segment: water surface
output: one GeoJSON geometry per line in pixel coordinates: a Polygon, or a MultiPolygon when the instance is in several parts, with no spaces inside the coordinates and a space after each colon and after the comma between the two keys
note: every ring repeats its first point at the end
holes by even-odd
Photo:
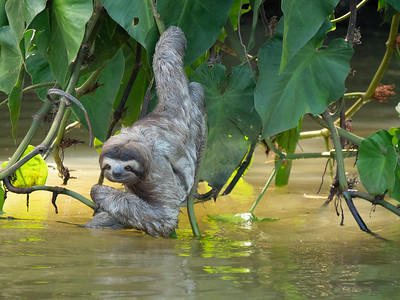
{"type": "MultiPolygon", "coordinates": [[[[31,195],[28,209],[25,196],[9,194],[4,210],[16,220],[0,219],[1,234],[0,243],[0,296],[4,299],[102,299],[165,298],[188,299],[309,299],[397,299],[400,291],[400,222],[398,217],[379,207],[373,209],[367,201],[355,200],[356,205],[370,229],[388,240],[381,240],[361,232],[344,204],[344,226],[340,226],[341,218],[337,216],[334,204],[322,209],[329,187],[329,176],[325,176],[321,193],[317,194],[326,161],[322,159],[295,161],[289,186],[284,188],[270,187],[254,213],[260,218],[278,218],[275,222],[246,223],[229,223],[212,220],[208,215],[234,214],[248,213],[266,181],[273,166],[273,158],[265,156],[262,148],[257,148],[254,162],[245,179],[230,195],[196,206],[196,212],[203,238],[199,240],[193,238],[185,210],[181,215],[177,239],[155,239],[133,230],[90,230],[79,227],[91,219],[92,210],[68,196],[59,196],[57,203],[59,213],[55,214],[49,192],[37,192],[31,195]]],[[[68,187],[88,197],[91,187],[97,180],[98,173],[97,154],[85,145],[76,145],[66,151],[65,162],[77,179],[71,179],[68,187]]],[[[380,128],[399,127],[399,119],[393,108],[400,100],[398,96],[385,106],[371,103],[352,120],[355,133],[365,136],[380,128]]],[[[3,125],[0,135],[0,160],[5,160],[16,148],[10,136],[5,105],[0,110],[0,119],[3,125]]],[[[364,60],[358,62],[358,73],[371,75],[376,66],[373,59],[375,52],[364,52],[364,60]],[[372,65],[366,65],[364,61],[371,61],[372,65]]],[[[298,152],[324,151],[323,141],[319,139],[300,141],[298,152]]],[[[31,108],[23,111],[21,118],[25,120],[19,128],[20,139],[29,124],[30,117],[40,103],[33,102],[31,108]]],[[[399,82],[398,66],[393,65],[385,78],[386,83],[399,82]]],[[[368,79],[352,79],[351,90],[364,89],[368,79]]],[[[48,180],[48,185],[60,185],[61,181],[53,169],[48,180]]],[[[33,143],[39,143],[49,127],[43,124],[33,143]]],[[[350,159],[346,166],[350,176],[357,173],[350,159]]],[[[315,125],[306,119],[304,128],[315,129],[315,125]]],[[[82,139],[87,141],[87,133],[82,133],[82,139]]],[[[382,53],[384,46],[375,51],[382,53]]]]}

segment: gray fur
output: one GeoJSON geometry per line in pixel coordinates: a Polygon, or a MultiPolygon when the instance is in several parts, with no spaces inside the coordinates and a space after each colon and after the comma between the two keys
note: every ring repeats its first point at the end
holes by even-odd
{"type": "Polygon", "coordinates": [[[141,230],[152,236],[168,237],[178,225],[178,218],[181,206],[185,206],[188,197],[192,191],[195,181],[195,177],[202,154],[206,131],[204,112],[204,91],[199,83],[189,83],[183,68],[183,59],[186,43],[184,33],[177,27],[170,27],[162,35],[156,46],[153,62],[153,67],[158,97],[158,104],[151,114],[138,121],[130,127],[122,129],[120,134],[112,137],[104,143],[100,158],[100,165],[105,176],[109,180],[123,183],[125,187],[125,192],[108,186],[94,185],[91,191],[91,196],[98,208],[92,220],[84,226],[88,228],[132,228],[141,230]]]}

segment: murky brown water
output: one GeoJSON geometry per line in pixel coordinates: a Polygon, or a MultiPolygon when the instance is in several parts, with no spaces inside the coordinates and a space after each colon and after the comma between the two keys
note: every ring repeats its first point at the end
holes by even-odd
{"type": "MultiPolygon", "coordinates": [[[[37,192],[31,195],[27,212],[25,196],[9,194],[4,210],[18,220],[0,220],[1,233],[0,244],[0,294],[3,299],[125,299],[139,298],[218,299],[305,299],[309,298],[344,299],[396,299],[400,291],[400,221],[398,217],[379,207],[372,213],[369,203],[357,199],[355,203],[369,228],[390,241],[383,241],[361,232],[345,206],[345,226],[341,226],[333,205],[324,210],[320,210],[330,182],[327,176],[320,195],[316,195],[325,164],[321,159],[295,161],[289,186],[284,188],[270,187],[254,213],[261,218],[280,218],[273,222],[235,224],[215,221],[207,215],[247,213],[263,187],[272,167],[271,158],[265,157],[261,149],[257,149],[255,160],[243,183],[229,196],[221,197],[217,201],[196,205],[196,213],[204,238],[200,240],[192,238],[186,212],[181,215],[178,239],[155,239],[136,231],[90,230],[79,227],[91,218],[91,210],[79,202],[66,196],[60,196],[57,202],[59,213],[55,214],[49,193],[37,192]]],[[[79,145],[67,151],[65,160],[76,179],[70,181],[69,188],[87,196],[98,175],[97,156],[94,150],[84,145],[79,145]]],[[[399,120],[393,108],[400,100],[399,96],[386,106],[371,104],[353,119],[355,133],[365,136],[375,130],[399,125],[399,120]]],[[[15,148],[9,136],[4,105],[0,109],[0,119],[3,126],[0,135],[0,161],[5,160],[15,148]]],[[[318,139],[301,141],[299,151],[324,151],[323,142],[318,139]]],[[[390,70],[387,83],[399,82],[399,67],[390,70]]],[[[55,172],[51,170],[48,185],[57,185],[61,183],[55,172]]],[[[23,112],[22,118],[28,120],[36,107],[23,112]]],[[[356,172],[350,160],[346,167],[350,175],[356,172]]],[[[354,91],[364,86],[363,81],[354,81],[354,91]]],[[[22,122],[20,129],[21,137],[29,124],[22,122]]],[[[312,123],[306,122],[306,128],[313,128],[312,123]]],[[[43,125],[41,136],[48,129],[43,125]]],[[[41,142],[40,136],[33,141],[41,142]]]]}

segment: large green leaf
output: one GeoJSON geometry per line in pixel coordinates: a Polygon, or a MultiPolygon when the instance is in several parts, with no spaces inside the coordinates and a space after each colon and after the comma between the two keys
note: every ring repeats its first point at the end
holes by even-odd
{"type": "Polygon", "coordinates": [[[185,64],[191,64],[214,44],[227,20],[231,8],[234,0],[214,1],[216,0],[157,0],[157,11],[159,12],[167,27],[171,25],[179,26],[185,33],[187,40],[187,49],[185,55],[185,64]]]}
{"type": "Polygon", "coordinates": [[[280,72],[284,69],[286,65],[307,42],[315,35],[327,18],[333,11],[339,0],[289,0],[282,0],[282,5],[281,5],[284,16],[284,22],[283,45],[281,61],[280,72]]]}
{"type": "Polygon", "coordinates": [[[6,13],[5,6],[7,0],[0,0],[0,27],[7,25],[7,17],[6,13]]]}
{"type": "Polygon", "coordinates": [[[129,33],[129,35],[136,40],[152,55],[154,48],[159,36],[157,28],[155,24],[151,1],[145,0],[140,1],[124,0],[100,0],[109,15],[114,20],[129,33]]]}
{"type": "Polygon", "coordinates": [[[15,33],[18,40],[22,39],[25,31],[30,24],[34,17],[38,14],[45,8],[46,4],[46,0],[8,0],[5,7],[7,14],[8,19],[10,26],[15,33]]]}
{"type": "MultiPolygon", "coordinates": [[[[48,168],[46,163],[39,154],[32,158],[26,163],[17,170],[12,178],[13,186],[20,188],[24,188],[39,185],[44,185],[46,182],[48,174],[48,168]]],[[[32,151],[36,147],[29,145],[24,152],[22,158],[32,151]]],[[[1,167],[4,168],[7,163],[8,162],[4,162],[1,167]]]]}
{"type": "Polygon", "coordinates": [[[19,76],[17,81],[15,85],[12,89],[9,95],[8,108],[9,106],[10,115],[10,119],[12,127],[12,136],[13,136],[15,140],[17,136],[17,129],[20,112],[22,97],[22,92],[24,85],[25,71],[23,67],[21,67],[19,76]]]}
{"type": "Polygon", "coordinates": [[[248,51],[252,49],[255,45],[255,36],[257,25],[259,18],[259,12],[260,8],[263,9],[263,8],[262,4],[264,0],[253,0],[252,3],[253,14],[252,23],[252,27],[247,49],[248,51]]]}
{"type": "Polygon", "coordinates": [[[349,62],[353,53],[352,47],[342,39],[333,40],[326,48],[320,49],[316,47],[323,39],[326,26],[322,27],[317,36],[308,42],[289,63],[281,74],[279,74],[280,60],[282,49],[282,23],[281,21],[275,34],[259,51],[259,67],[260,73],[255,93],[255,106],[263,121],[263,137],[268,137],[297,126],[299,119],[306,113],[319,114],[323,112],[329,104],[342,96],[345,91],[344,82],[350,69],[349,62]]]}
{"type": "MultiPolygon", "coordinates": [[[[151,71],[148,65],[147,60],[147,53],[142,48],[141,61],[141,66],[135,80],[131,90],[125,103],[125,107],[124,112],[120,121],[123,126],[129,126],[133,124],[138,118],[141,111],[143,100],[149,84],[149,80],[146,74],[151,74],[151,71]]],[[[122,47],[125,58],[125,70],[121,82],[120,88],[116,97],[113,105],[113,109],[116,110],[117,109],[125,91],[127,85],[132,75],[133,70],[135,66],[136,53],[133,53],[129,47],[122,47]]]]}
{"type": "Polygon", "coordinates": [[[395,9],[400,11],[400,1],[398,0],[386,0],[387,4],[388,3],[395,8],[395,9]]]}
{"type": "MultiPolygon", "coordinates": [[[[44,58],[38,53],[28,57],[25,62],[26,67],[27,71],[31,76],[32,82],[33,84],[37,84],[47,82],[54,82],[55,80],[50,68],[48,61],[44,58]]],[[[46,100],[47,91],[48,87],[44,87],[36,90],[37,94],[42,100],[46,100]]]]}
{"type": "Polygon", "coordinates": [[[4,93],[9,94],[11,90],[17,82],[23,60],[21,53],[20,54],[19,44],[12,29],[8,26],[4,26],[0,28],[0,46],[1,50],[0,55],[0,90],[6,92],[4,93]]]}
{"type": "Polygon", "coordinates": [[[387,190],[391,193],[393,189],[395,181],[395,171],[398,164],[398,155],[392,143],[392,136],[385,130],[381,130],[364,139],[360,145],[357,166],[361,181],[363,185],[370,194],[378,195],[383,193],[387,190]]]}
{"type": "Polygon", "coordinates": [[[111,59],[116,55],[123,45],[127,44],[133,48],[136,43],[125,30],[116,23],[112,18],[105,14],[102,21],[99,29],[97,33],[96,38],[91,50],[90,63],[84,65],[81,71],[81,75],[92,72],[102,67],[111,59]]]}
{"type": "MultiPolygon", "coordinates": [[[[47,52],[50,42],[51,34],[48,10],[45,10],[35,17],[30,26],[35,33],[33,37],[31,50],[29,51],[29,55],[26,55],[25,62],[26,70],[30,75],[33,84],[38,84],[46,82],[54,82],[56,80],[51,70],[47,56],[47,52]]],[[[38,95],[43,101],[46,98],[48,86],[43,88],[35,89],[38,95]]]]}
{"type": "MultiPolygon", "coordinates": [[[[112,105],[119,88],[124,68],[124,58],[121,50],[113,59],[109,61],[100,75],[98,82],[101,86],[96,89],[94,93],[87,94],[80,99],[81,102],[87,111],[92,128],[94,136],[104,142],[106,138],[106,135],[112,110],[112,105]]],[[[86,121],[82,112],[76,105],[73,105],[73,111],[78,116],[80,121],[87,127],[86,121]]],[[[89,75],[82,77],[82,81],[86,79],[89,75]]]]}
{"type": "Polygon", "coordinates": [[[209,129],[207,141],[207,146],[202,164],[202,173],[199,175],[200,179],[204,180],[219,191],[223,186],[241,162],[246,154],[252,142],[257,139],[260,131],[261,124],[260,119],[257,113],[254,109],[254,98],[253,94],[255,84],[252,77],[251,72],[247,67],[234,67],[232,74],[227,77],[225,68],[222,64],[217,64],[213,67],[209,67],[208,64],[201,64],[190,79],[201,83],[205,90],[206,98],[206,104],[209,129]]]}
{"type": "Polygon", "coordinates": [[[65,85],[67,78],[68,65],[74,60],[80,47],[85,31],[85,26],[92,14],[92,0],[54,0],[52,3],[52,26],[51,39],[48,52],[48,57],[52,71],[58,82],[63,86],[65,85]]]}

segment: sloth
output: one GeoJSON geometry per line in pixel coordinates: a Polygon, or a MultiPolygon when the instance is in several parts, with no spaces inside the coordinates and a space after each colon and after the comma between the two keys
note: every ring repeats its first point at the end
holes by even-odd
{"type": "Polygon", "coordinates": [[[169,237],[177,226],[181,207],[186,205],[187,199],[194,192],[195,178],[202,155],[206,132],[206,125],[204,107],[204,91],[199,83],[189,82],[184,70],[183,59],[186,43],[185,35],[180,28],[171,26],[161,36],[156,46],[153,62],[153,68],[158,99],[157,105],[151,113],[131,126],[122,129],[119,135],[113,136],[104,143],[99,159],[101,170],[107,179],[124,185],[125,191],[108,186],[95,184],[91,190],[91,196],[96,205],[94,217],[84,227],[89,228],[137,229],[155,237],[169,237]]]}

